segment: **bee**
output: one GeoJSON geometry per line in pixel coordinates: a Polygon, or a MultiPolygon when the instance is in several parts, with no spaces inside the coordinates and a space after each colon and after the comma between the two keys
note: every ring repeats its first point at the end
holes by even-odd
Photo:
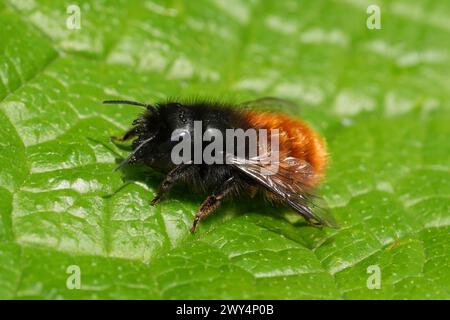
{"type": "MultiPolygon", "coordinates": [[[[166,174],[156,194],[150,203],[153,207],[166,195],[173,185],[183,182],[190,190],[209,194],[196,212],[190,231],[194,234],[200,221],[218,208],[225,199],[245,193],[252,197],[259,193],[264,195],[273,202],[286,205],[302,216],[311,225],[318,227],[337,227],[337,223],[327,209],[321,206],[314,191],[324,176],[327,164],[327,153],[324,139],[306,123],[281,111],[276,112],[257,107],[276,105],[283,107],[291,102],[276,98],[267,97],[243,103],[237,106],[216,101],[199,100],[185,101],[169,101],[152,105],[128,100],[105,100],[104,104],[126,104],[144,107],[145,111],[132,123],[132,127],[120,137],[112,137],[116,141],[126,141],[132,139],[132,151],[128,157],[122,161],[116,169],[126,164],[137,164],[144,165],[166,174]],[[253,157],[247,152],[239,155],[235,146],[229,153],[223,152],[229,161],[213,163],[195,162],[192,155],[188,160],[181,163],[173,162],[173,149],[178,142],[172,138],[177,130],[195,136],[194,127],[199,120],[202,124],[201,135],[212,129],[226,137],[229,129],[277,130],[278,145],[277,149],[276,170],[265,160],[275,147],[270,143],[257,146],[259,153],[253,157]]],[[[209,144],[203,140],[199,145],[203,152],[209,144]]],[[[248,143],[246,139],[244,150],[248,150],[248,143]]],[[[261,141],[258,135],[257,144],[261,141]]]]}

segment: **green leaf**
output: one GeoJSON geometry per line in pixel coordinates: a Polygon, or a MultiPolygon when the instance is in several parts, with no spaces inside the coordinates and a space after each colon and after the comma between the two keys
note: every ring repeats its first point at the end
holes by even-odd
{"type": "Polygon", "coordinates": [[[448,142],[450,117],[450,41],[450,6],[447,1],[276,1],[212,0],[190,1],[79,1],[82,28],[70,30],[66,26],[68,2],[15,0],[0,3],[0,199],[0,299],[35,298],[112,298],[179,299],[194,298],[355,299],[450,298],[450,213],[450,146],[448,142]],[[109,136],[123,133],[140,111],[138,107],[101,105],[101,99],[127,98],[150,103],[168,97],[190,97],[195,96],[215,97],[239,102],[264,96],[275,96],[296,101],[301,107],[295,112],[326,136],[330,153],[330,166],[322,192],[342,227],[337,230],[311,228],[291,212],[262,203],[229,202],[202,223],[194,236],[188,231],[198,205],[206,195],[193,195],[181,185],[157,207],[148,206],[162,177],[146,168],[128,168],[112,173],[117,161],[128,153],[109,142],[109,136]],[[382,30],[366,29],[367,5],[375,3],[381,7],[382,30]],[[79,266],[81,289],[71,289],[69,266],[79,266]],[[381,273],[381,288],[370,289],[371,270],[375,266],[381,273]]]}

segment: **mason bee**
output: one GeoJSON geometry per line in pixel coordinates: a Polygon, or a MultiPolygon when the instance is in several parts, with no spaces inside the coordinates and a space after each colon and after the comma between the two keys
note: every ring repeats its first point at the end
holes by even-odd
{"type": "Polygon", "coordinates": [[[221,102],[204,100],[180,101],[169,101],[153,105],[125,100],[105,100],[104,104],[127,104],[144,107],[145,111],[132,123],[132,127],[122,136],[114,139],[120,141],[133,140],[131,154],[119,164],[118,169],[126,164],[141,164],[166,174],[151,204],[156,205],[175,183],[184,183],[191,190],[208,194],[195,216],[190,232],[195,232],[199,222],[217,208],[223,200],[246,193],[253,197],[260,192],[272,201],[286,205],[305,218],[307,222],[314,226],[320,227],[324,226],[337,227],[335,220],[327,210],[319,205],[314,190],[324,176],[327,163],[327,153],[323,138],[304,122],[283,112],[263,111],[255,107],[274,104],[281,105],[291,103],[282,99],[266,97],[236,106],[221,102]],[[197,156],[204,155],[207,150],[212,151],[208,154],[216,161],[199,160],[197,156]],[[275,131],[274,139],[269,142],[262,138],[275,131]],[[244,133],[244,139],[238,139],[236,132],[244,133]],[[185,149],[179,148],[183,139],[185,149]],[[252,147],[252,141],[256,143],[256,149],[252,147]],[[200,141],[191,138],[201,137],[200,141]],[[255,132],[253,136],[247,132],[255,132]]]}

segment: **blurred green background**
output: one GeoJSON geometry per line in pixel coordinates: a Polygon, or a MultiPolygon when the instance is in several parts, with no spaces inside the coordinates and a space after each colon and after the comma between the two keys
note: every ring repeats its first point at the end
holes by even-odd
{"type": "Polygon", "coordinates": [[[449,244],[450,147],[449,143],[450,3],[444,0],[338,1],[199,0],[195,1],[99,1],[1,0],[0,11],[0,299],[108,298],[167,299],[225,298],[238,299],[371,299],[450,299],[449,244]],[[138,107],[100,105],[103,99],[125,98],[149,103],[170,97],[212,97],[238,102],[270,95],[294,101],[300,106],[296,112],[324,135],[330,148],[331,165],[322,192],[342,228],[338,230],[318,229],[307,226],[293,214],[263,203],[230,202],[201,224],[198,234],[192,235],[187,231],[203,195],[191,195],[183,186],[175,189],[171,197],[153,209],[148,203],[162,177],[141,167],[112,173],[117,159],[128,154],[109,143],[109,136],[123,133],[140,111],[138,107]],[[373,3],[381,9],[381,29],[369,29],[367,7],[373,3]],[[373,269],[380,271],[380,288],[373,288],[373,269]]]}

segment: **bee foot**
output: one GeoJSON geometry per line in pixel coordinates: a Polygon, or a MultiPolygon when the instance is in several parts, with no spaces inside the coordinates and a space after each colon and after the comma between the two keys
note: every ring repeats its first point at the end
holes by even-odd
{"type": "Polygon", "coordinates": [[[197,215],[194,220],[191,228],[190,231],[192,234],[196,232],[196,229],[198,224],[200,220],[200,219],[197,215]]]}
{"type": "Polygon", "coordinates": [[[156,196],[150,201],[150,205],[153,206],[154,206],[160,202],[160,197],[156,196]]]}

